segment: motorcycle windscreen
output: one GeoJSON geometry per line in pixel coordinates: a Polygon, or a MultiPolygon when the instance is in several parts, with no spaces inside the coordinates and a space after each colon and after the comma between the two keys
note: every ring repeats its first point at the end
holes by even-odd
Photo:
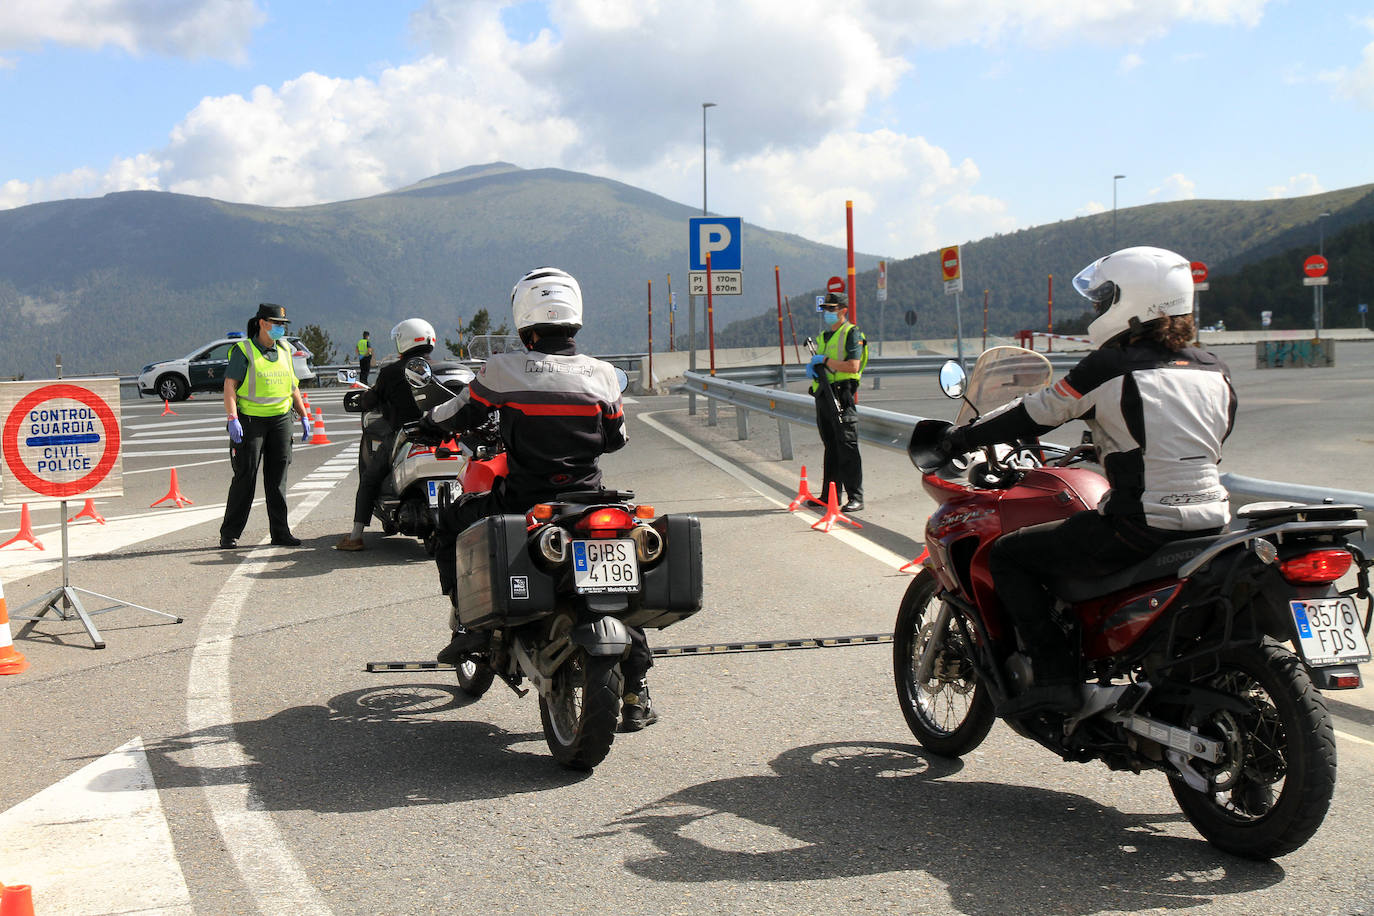
{"type": "Polygon", "coordinates": [[[1043,354],[1022,347],[1002,346],[988,349],[979,357],[970,375],[963,402],[956,421],[956,425],[963,425],[975,419],[975,406],[978,416],[1003,405],[1016,398],[1048,386],[1053,377],[1053,369],[1049,361],[1043,354]]]}

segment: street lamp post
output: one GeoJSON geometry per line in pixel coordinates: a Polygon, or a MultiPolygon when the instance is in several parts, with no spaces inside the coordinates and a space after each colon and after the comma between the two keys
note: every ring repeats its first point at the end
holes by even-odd
{"type": "MultiPolygon", "coordinates": [[[[1315,336],[1320,337],[1324,322],[1324,287],[1319,285],[1314,287],[1314,328],[1315,336]]],[[[1321,212],[1317,220],[1319,231],[1319,255],[1324,256],[1324,219],[1332,214],[1329,212],[1321,212]]]]}
{"type": "Polygon", "coordinates": [[[1121,174],[1114,174],[1113,179],[1113,250],[1117,249],[1117,182],[1122,179],[1128,176],[1121,174]]]}
{"type": "MultiPolygon", "coordinates": [[[[701,102],[702,114],[702,212],[703,217],[707,215],[707,109],[717,106],[715,102],[701,102]]],[[[697,296],[691,295],[689,290],[689,369],[693,370],[697,369],[696,358],[696,317],[697,296]]],[[[696,415],[696,400],[695,393],[689,393],[688,415],[696,415]]],[[[714,401],[710,402],[712,418],[714,420],[714,401]]]]}
{"type": "Polygon", "coordinates": [[[709,108],[716,107],[716,103],[706,102],[702,102],[702,137],[703,159],[703,200],[702,215],[707,216],[707,126],[706,113],[709,108]]]}

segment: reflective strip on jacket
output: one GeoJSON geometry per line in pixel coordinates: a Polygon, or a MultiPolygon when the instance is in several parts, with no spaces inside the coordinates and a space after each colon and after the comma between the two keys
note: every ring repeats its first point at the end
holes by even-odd
{"type": "MultiPolygon", "coordinates": [[[[841,348],[848,343],[849,334],[856,326],[846,321],[839,324],[827,339],[825,338],[818,349],[818,353],[839,362],[847,359],[841,348]]],[[[830,382],[836,382],[850,380],[858,380],[862,377],[860,372],[836,372],[827,370],[830,382]]],[[[819,382],[813,381],[809,387],[813,394],[819,389],[819,382]]]]}
{"type": "Polygon", "coordinates": [[[285,414],[291,407],[293,390],[297,384],[290,347],[283,341],[275,341],[279,359],[273,361],[261,356],[256,345],[246,339],[233,345],[243,352],[249,364],[244,381],[239,385],[236,394],[240,412],[249,416],[264,417],[273,417],[285,414]]]}

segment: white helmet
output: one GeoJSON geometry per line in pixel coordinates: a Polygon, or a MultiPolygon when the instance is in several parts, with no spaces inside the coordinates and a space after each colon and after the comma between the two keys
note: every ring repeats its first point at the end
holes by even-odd
{"type": "Polygon", "coordinates": [[[1169,316],[1192,314],[1194,290],[1190,262],[1178,253],[1155,247],[1142,246],[1124,249],[1100,258],[1082,270],[1072,281],[1075,289],[1092,303],[1098,316],[1088,327],[1088,335],[1094,346],[1099,347],[1138,324],[1169,316]]]}
{"type": "Polygon", "coordinates": [[[404,319],[392,328],[391,336],[396,347],[397,353],[403,355],[413,349],[424,347],[432,350],[436,343],[437,338],[435,330],[429,322],[419,318],[404,319]]]}
{"type": "Polygon", "coordinates": [[[512,318],[516,332],[521,335],[528,329],[549,326],[575,331],[582,327],[583,307],[579,284],[570,274],[556,268],[540,267],[527,273],[513,287],[511,295],[512,318]]]}

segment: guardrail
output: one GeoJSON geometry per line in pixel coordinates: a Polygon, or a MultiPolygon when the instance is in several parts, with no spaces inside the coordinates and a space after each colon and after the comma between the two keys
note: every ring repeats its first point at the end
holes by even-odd
{"type": "MultiPolygon", "coordinates": [[[[708,425],[716,426],[716,403],[722,402],[735,406],[738,439],[747,440],[750,411],[777,419],[782,461],[794,459],[789,426],[794,423],[809,427],[815,426],[815,409],[812,395],[749,384],[741,379],[757,379],[779,385],[792,378],[794,369],[804,378],[804,367],[775,366],[730,370],[718,369],[714,378],[707,373],[688,371],[677,390],[708,398],[708,425]]],[[[1352,504],[1362,507],[1362,516],[1374,527],[1374,493],[1336,489],[1260,479],[1227,473],[1221,475],[1221,482],[1231,494],[1233,507],[1264,501],[1352,504]]],[[[905,451],[914,426],[922,417],[862,406],[858,408],[857,432],[860,440],[881,447],[905,451]]],[[[934,373],[946,361],[945,357],[918,357],[892,360],[886,374],[900,375],[934,373]]],[[[1060,358],[1061,368],[1076,363],[1081,355],[1069,354],[1060,358]]],[[[1368,529],[1358,540],[1367,545],[1374,544],[1368,529]]],[[[879,360],[871,360],[865,375],[870,374],[879,360]]]]}

